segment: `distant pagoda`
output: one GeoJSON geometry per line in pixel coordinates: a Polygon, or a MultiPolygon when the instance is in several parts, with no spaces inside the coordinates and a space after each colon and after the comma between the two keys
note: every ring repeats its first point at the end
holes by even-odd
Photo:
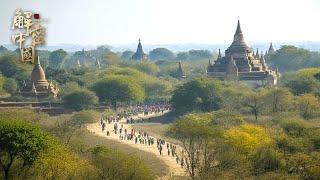
{"type": "Polygon", "coordinates": [[[30,82],[24,84],[22,88],[21,95],[27,97],[33,97],[46,98],[50,96],[51,95],[56,98],[59,94],[59,89],[54,85],[50,82],[48,82],[46,78],[45,73],[40,64],[39,56],[36,60],[33,70],[32,70],[30,82]]]}
{"type": "Polygon", "coordinates": [[[134,60],[138,60],[142,61],[144,60],[148,60],[148,58],[147,54],[144,53],[141,43],[140,38],[139,41],[136,52],[134,53],[131,59],[134,60]]]}
{"type": "Polygon", "coordinates": [[[186,76],[182,67],[182,64],[180,60],[178,63],[178,68],[176,74],[176,78],[181,79],[187,78],[186,77],[186,76]]]}
{"type": "Polygon", "coordinates": [[[267,52],[269,52],[266,54],[270,54],[270,55],[275,53],[275,50],[272,43],[270,43],[270,46],[267,52]]]}
{"type": "Polygon", "coordinates": [[[245,81],[255,86],[270,85],[276,85],[279,74],[275,71],[269,69],[265,62],[263,53],[259,54],[259,50],[257,49],[255,54],[252,48],[248,47],[246,43],[240,26],[239,20],[232,44],[225,51],[225,56],[222,56],[219,48],[219,52],[218,57],[214,64],[211,64],[210,59],[207,69],[207,74],[212,77],[222,80],[226,80],[245,81]]]}

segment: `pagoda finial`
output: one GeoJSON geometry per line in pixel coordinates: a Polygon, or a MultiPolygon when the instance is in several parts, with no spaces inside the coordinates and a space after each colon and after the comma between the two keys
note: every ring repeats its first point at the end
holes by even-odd
{"type": "Polygon", "coordinates": [[[36,64],[40,65],[40,57],[38,55],[37,58],[35,60],[34,64],[36,64]]]}
{"type": "Polygon", "coordinates": [[[219,60],[221,57],[221,52],[219,47],[218,58],[219,60]]]}
{"type": "Polygon", "coordinates": [[[257,47],[256,53],[256,57],[260,58],[259,57],[259,49],[257,47]]]}
{"type": "Polygon", "coordinates": [[[234,36],[233,42],[232,45],[238,45],[247,47],[246,46],[246,42],[245,44],[244,38],[240,25],[240,21],[238,20],[237,28],[235,33],[234,36]]]}
{"type": "Polygon", "coordinates": [[[236,33],[242,33],[241,27],[240,24],[240,20],[238,20],[236,33]]]}

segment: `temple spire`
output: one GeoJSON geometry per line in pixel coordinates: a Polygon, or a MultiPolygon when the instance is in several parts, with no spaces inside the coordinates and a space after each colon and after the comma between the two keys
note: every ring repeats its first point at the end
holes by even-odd
{"type": "Polygon", "coordinates": [[[242,33],[241,26],[240,25],[240,21],[238,20],[236,32],[236,34],[238,34],[242,33]]]}
{"type": "Polygon", "coordinates": [[[256,57],[259,58],[259,49],[257,47],[256,53],[256,57]]]}
{"type": "Polygon", "coordinates": [[[276,51],[275,50],[273,46],[272,42],[271,42],[268,50],[268,54],[272,54],[276,51]]]}
{"type": "Polygon", "coordinates": [[[219,47],[218,58],[219,59],[222,57],[221,54],[220,48],[219,47]]]}
{"type": "Polygon", "coordinates": [[[243,34],[241,28],[239,19],[238,21],[237,28],[235,33],[234,35],[234,39],[232,45],[237,46],[247,47],[246,43],[245,43],[243,34]]]}
{"type": "Polygon", "coordinates": [[[145,53],[144,53],[140,39],[139,40],[136,52],[135,53],[132,57],[133,60],[146,60],[147,58],[145,53]]]}
{"type": "Polygon", "coordinates": [[[183,70],[181,61],[179,61],[178,66],[178,78],[180,79],[181,78],[185,78],[186,77],[183,70]]]}
{"type": "Polygon", "coordinates": [[[40,64],[40,57],[38,55],[34,63],[35,64],[41,65],[40,64]]]}

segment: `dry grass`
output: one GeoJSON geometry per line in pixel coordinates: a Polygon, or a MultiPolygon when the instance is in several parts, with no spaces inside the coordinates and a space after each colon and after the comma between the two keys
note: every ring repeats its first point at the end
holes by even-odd
{"type": "Polygon", "coordinates": [[[146,165],[150,167],[151,171],[156,176],[165,176],[169,171],[168,166],[161,159],[157,158],[154,154],[140,150],[113,140],[107,139],[106,138],[97,136],[87,131],[85,131],[81,136],[73,139],[73,143],[80,144],[86,148],[95,147],[93,146],[100,145],[104,145],[109,148],[129,154],[136,155],[134,156],[138,157],[146,163],[146,165]]]}

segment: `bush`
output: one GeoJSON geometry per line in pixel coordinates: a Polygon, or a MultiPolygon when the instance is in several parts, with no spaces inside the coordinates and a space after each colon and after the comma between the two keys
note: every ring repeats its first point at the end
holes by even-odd
{"type": "Polygon", "coordinates": [[[77,90],[66,95],[62,97],[63,101],[64,107],[78,111],[85,109],[88,109],[98,104],[98,97],[92,92],[88,90],[84,90],[77,90]]]}
{"type": "Polygon", "coordinates": [[[133,155],[129,155],[116,151],[111,150],[103,146],[97,146],[91,149],[92,155],[92,163],[99,169],[100,175],[103,179],[119,180],[117,179],[125,180],[150,180],[155,178],[151,174],[150,169],[139,159],[133,155]]]}
{"type": "Polygon", "coordinates": [[[222,86],[218,81],[210,79],[205,77],[200,77],[202,78],[197,78],[190,81],[180,86],[174,90],[171,100],[172,105],[177,111],[184,112],[188,112],[196,110],[206,111],[210,111],[219,109],[221,105],[221,90],[222,86]]]}
{"type": "Polygon", "coordinates": [[[268,148],[263,148],[258,150],[254,155],[251,160],[252,160],[254,170],[253,170],[255,174],[260,174],[271,171],[275,171],[279,169],[283,166],[284,166],[284,161],[281,160],[282,158],[281,154],[275,150],[270,147],[268,148]]]}
{"type": "Polygon", "coordinates": [[[23,168],[29,165],[33,165],[37,159],[41,152],[48,148],[48,142],[50,141],[47,135],[41,131],[41,129],[30,124],[25,122],[20,121],[4,120],[0,120],[0,142],[1,146],[0,151],[0,156],[1,168],[4,174],[4,179],[9,179],[10,171],[14,163],[17,167],[23,168]]]}
{"type": "Polygon", "coordinates": [[[17,89],[18,86],[16,80],[13,78],[6,78],[3,85],[3,89],[7,92],[10,93],[14,93],[17,89]]]}
{"type": "Polygon", "coordinates": [[[311,127],[311,125],[307,122],[303,120],[297,119],[296,120],[292,120],[288,121],[282,123],[282,127],[288,135],[292,136],[293,137],[302,137],[306,136],[308,132],[311,127]]]}
{"type": "Polygon", "coordinates": [[[243,153],[247,154],[251,154],[263,147],[269,146],[272,142],[272,140],[264,129],[261,127],[249,124],[245,124],[238,127],[235,127],[228,130],[225,134],[225,136],[230,144],[243,153]]]}

